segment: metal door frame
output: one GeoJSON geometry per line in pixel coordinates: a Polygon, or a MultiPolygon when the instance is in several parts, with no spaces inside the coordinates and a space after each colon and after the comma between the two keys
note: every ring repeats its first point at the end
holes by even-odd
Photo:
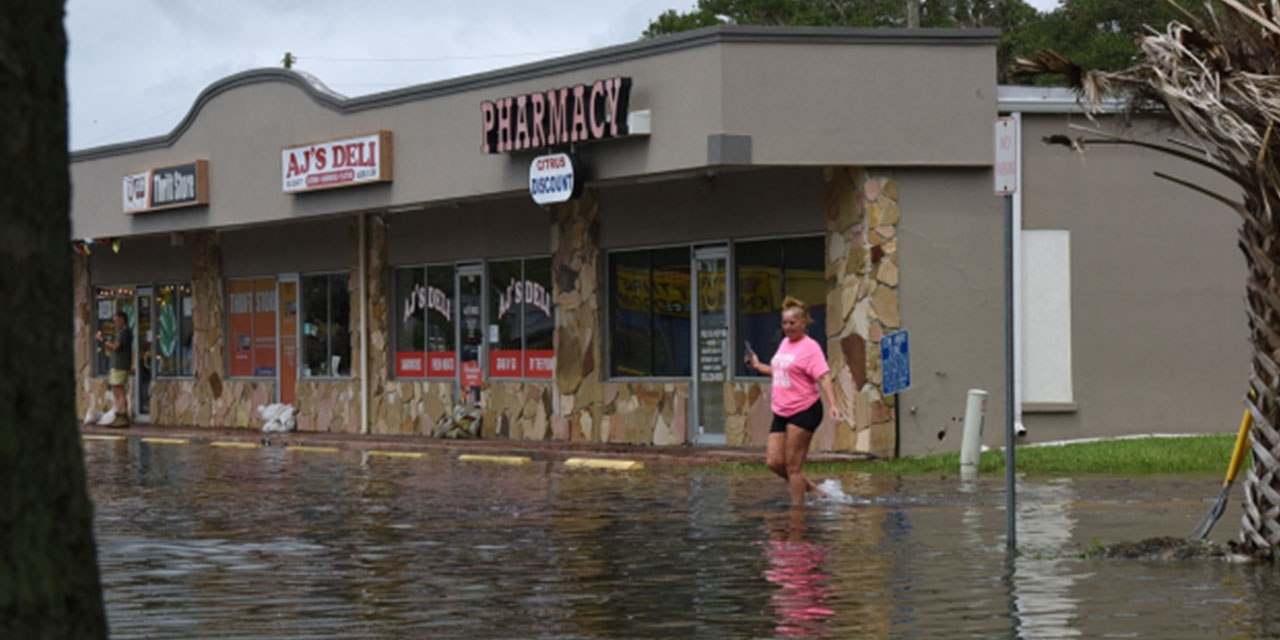
{"type": "Polygon", "coordinates": [[[727,444],[726,433],[710,434],[705,433],[700,419],[701,397],[701,361],[699,349],[699,339],[702,321],[699,299],[699,283],[698,260],[723,259],[725,267],[725,304],[726,324],[730,334],[725,341],[724,384],[731,379],[733,347],[734,297],[732,256],[729,242],[725,242],[692,247],[690,254],[691,262],[691,314],[692,318],[691,345],[692,374],[691,378],[689,412],[686,422],[694,427],[690,438],[691,442],[703,445],[723,445],[727,444]]]}
{"type": "MultiPolygon", "coordinates": [[[[134,421],[145,423],[150,423],[151,409],[149,396],[146,408],[146,413],[142,413],[142,362],[141,345],[142,333],[141,328],[142,322],[140,314],[141,309],[140,300],[143,296],[149,297],[148,313],[149,317],[147,324],[154,332],[155,288],[154,284],[134,285],[133,303],[135,320],[133,330],[132,365],[137,374],[134,379],[133,391],[130,395],[130,400],[134,421]]],[[[150,347],[151,359],[151,378],[147,383],[149,388],[155,381],[155,355],[154,340],[150,347]]]]}
{"type": "Polygon", "coordinates": [[[484,380],[486,375],[487,337],[486,315],[487,313],[486,296],[487,283],[486,264],[482,261],[455,262],[454,295],[454,305],[457,313],[453,323],[455,332],[455,382],[454,399],[456,404],[464,401],[462,381],[463,370],[462,361],[462,321],[463,309],[461,303],[461,280],[465,277],[475,275],[480,276],[480,347],[477,356],[481,371],[481,379],[484,380]]]}

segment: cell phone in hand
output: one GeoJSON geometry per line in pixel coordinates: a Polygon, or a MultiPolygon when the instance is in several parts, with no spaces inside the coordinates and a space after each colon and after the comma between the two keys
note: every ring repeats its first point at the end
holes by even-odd
{"type": "Polygon", "coordinates": [[[745,361],[750,362],[751,356],[756,355],[749,341],[744,341],[745,353],[745,361]]]}

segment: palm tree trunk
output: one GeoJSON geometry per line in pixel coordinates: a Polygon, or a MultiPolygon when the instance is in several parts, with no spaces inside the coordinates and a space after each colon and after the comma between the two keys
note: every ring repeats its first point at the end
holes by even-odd
{"type": "MultiPolygon", "coordinates": [[[[1280,170],[1280,134],[1273,129],[1280,116],[1280,18],[1271,14],[1269,5],[1223,0],[1211,23],[1186,13],[1187,24],[1171,23],[1163,33],[1151,33],[1140,38],[1140,52],[1134,67],[1116,72],[1086,71],[1050,49],[1038,52],[1034,59],[1017,59],[1014,75],[1061,74],[1096,110],[1105,96],[1127,96],[1134,110],[1156,110],[1175,119],[1180,129],[1194,141],[1178,147],[1125,139],[1120,135],[1091,130],[1109,141],[1135,144],[1195,162],[1231,180],[1244,194],[1242,203],[1162,174],[1157,174],[1204,193],[1233,208],[1242,218],[1239,242],[1247,264],[1246,303],[1252,350],[1249,386],[1252,392],[1244,400],[1254,419],[1250,445],[1255,463],[1246,475],[1244,513],[1240,535],[1241,551],[1270,557],[1280,542],[1280,438],[1280,292],[1280,170]]],[[[1090,141],[1051,135],[1050,141],[1082,149],[1090,141]]]]}
{"type": "Polygon", "coordinates": [[[66,41],[63,26],[63,3],[59,0],[5,0],[0,5],[0,179],[0,208],[5,222],[0,235],[0,288],[6,303],[0,315],[0,497],[0,603],[0,638],[106,638],[106,627],[75,407],[72,344],[72,293],[65,75],[66,41]]]}
{"type": "MultiPolygon", "coordinates": [[[[1256,555],[1271,555],[1280,540],[1280,462],[1280,434],[1276,430],[1280,404],[1280,298],[1277,294],[1280,290],[1280,244],[1271,215],[1252,198],[1245,206],[1253,210],[1253,219],[1245,222],[1240,231],[1240,246],[1245,255],[1248,269],[1246,298],[1252,350],[1250,384],[1254,397],[1246,397],[1245,401],[1253,416],[1254,427],[1250,433],[1254,463],[1246,475],[1244,486],[1245,501],[1240,536],[1245,550],[1256,555]]],[[[1280,203],[1272,202],[1270,210],[1274,212],[1280,203]]]]}

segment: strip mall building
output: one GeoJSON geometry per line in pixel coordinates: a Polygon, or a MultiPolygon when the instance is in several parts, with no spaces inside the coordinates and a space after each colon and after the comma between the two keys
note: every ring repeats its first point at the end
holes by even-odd
{"type": "Polygon", "coordinates": [[[958,449],[967,389],[989,390],[986,441],[1002,442],[1004,383],[1003,198],[994,194],[995,119],[1014,113],[1022,180],[1014,197],[1018,408],[1030,441],[1133,433],[1231,431],[1245,384],[1247,348],[1234,220],[1211,201],[1152,177],[1153,169],[1203,181],[1201,173],[1140,150],[1097,149],[1082,157],[1038,140],[1085,118],[1061,91],[996,87],[995,31],[794,29],[718,27],[359,98],[343,98],[306,74],[280,69],[246,71],[209,85],[170,135],[72,153],[78,410],[107,407],[106,357],[92,337],[119,308],[129,313],[138,341],[129,393],[139,419],[165,425],[258,428],[256,407],[278,401],[295,405],[300,431],[425,435],[460,402],[479,402],[485,438],[761,447],[769,425],[769,382],[741,366],[745,342],[767,359],[781,338],[777,314],[786,294],[808,301],[849,423],[820,427],[816,448],[891,456],[958,449]],[[905,337],[909,348],[882,359],[881,346],[905,337]]]}

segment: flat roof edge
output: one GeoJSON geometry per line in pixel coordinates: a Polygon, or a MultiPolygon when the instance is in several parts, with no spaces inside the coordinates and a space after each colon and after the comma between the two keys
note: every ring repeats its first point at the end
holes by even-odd
{"type": "Polygon", "coordinates": [[[169,133],[148,138],[71,151],[69,160],[74,163],[172,146],[191,125],[205,104],[218,95],[236,88],[268,82],[285,82],[301,88],[322,106],[344,114],[438,97],[495,86],[514,81],[552,75],[706,46],[725,44],[913,45],[955,46],[960,45],[996,46],[1001,32],[997,29],[925,29],[743,26],[721,25],[631,42],[505,68],[350,98],[330,90],[316,77],[304,72],[275,68],[251,69],[217,80],[201,91],[184,117],[169,133]]]}
{"type": "MultiPolygon", "coordinates": [[[[1088,111],[1084,101],[1071,89],[1064,87],[1030,86],[1023,85],[998,85],[997,109],[1001,112],[1042,113],[1055,114],[1081,114],[1088,111]]],[[[1100,113],[1118,113],[1125,110],[1125,104],[1122,99],[1105,99],[1099,107],[1100,113]]]]}

